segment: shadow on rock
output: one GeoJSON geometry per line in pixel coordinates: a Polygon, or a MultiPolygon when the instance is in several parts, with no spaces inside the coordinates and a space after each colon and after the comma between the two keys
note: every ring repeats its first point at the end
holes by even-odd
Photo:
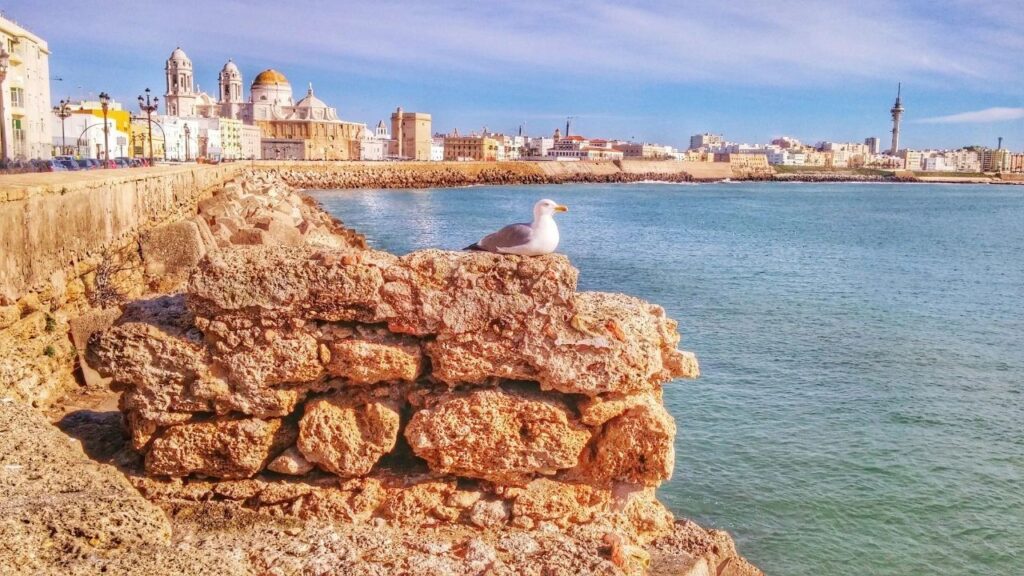
{"type": "Polygon", "coordinates": [[[86,455],[92,460],[115,465],[123,468],[135,465],[138,458],[128,448],[128,435],[123,423],[121,413],[117,411],[78,410],[67,414],[56,424],[59,429],[69,436],[79,440],[86,455]]]}

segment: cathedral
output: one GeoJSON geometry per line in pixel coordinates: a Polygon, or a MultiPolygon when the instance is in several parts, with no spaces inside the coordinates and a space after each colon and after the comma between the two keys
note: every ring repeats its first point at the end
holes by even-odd
{"type": "Polygon", "coordinates": [[[316,97],[311,83],[305,96],[295,103],[291,84],[283,74],[273,69],[267,69],[257,75],[250,86],[248,101],[244,98],[242,73],[231,59],[223,67],[218,78],[218,92],[216,98],[197,89],[194,80],[192,62],[180,47],[174,50],[166,63],[166,86],[165,103],[168,116],[203,119],[224,119],[240,121],[244,124],[259,127],[263,159],[327,160],[355,160],[360,158],[360,143],[364,136],[365,125],[340,120],[335,109],[316,97]]]}

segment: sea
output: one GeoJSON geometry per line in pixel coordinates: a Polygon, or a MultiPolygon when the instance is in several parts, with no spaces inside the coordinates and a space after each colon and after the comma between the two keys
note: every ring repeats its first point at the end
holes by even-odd
{"type": "Polygon", "coordinates": [[[400,254],[423,248],[461,249],[508,222],[530,220],[533,202],[548,197],[570,207],[557,217],[561,235],[560,249],[580,271],[580,290],[625,292],[662,305],[679,323],[683,348],[697,353],[703,376],[665,385],[665,402],[678,424],[675,476],[658,490],[660,497],[676,514],[732,533],[740,552],[770,575],[1024,575],[1024,186],[901,184],[722,183],[693,185],[647,183],[606,185],[496,186],[416,190],[345,190],[314,193],[330,213],[366,235],[372,246],[400,254]]]}

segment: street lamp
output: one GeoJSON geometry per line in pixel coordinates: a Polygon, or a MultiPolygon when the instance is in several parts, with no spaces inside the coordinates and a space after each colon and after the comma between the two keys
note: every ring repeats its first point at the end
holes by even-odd
{"type": "Polygon", "coordinates": [[[104,167],[109,169],[109,135],[108,112],[109,105],[111,101],[110,95],[102,91],[99,95],[99,99],[102,109],[104,121],[103,130],[104,128],[104,167]]]}
{"type": "Polygon", "coordinates": [[[190,132],[191,132],[189,124],[184,124],[185,146],[185,160],[186,162],[190,161],[190,150],[189,146],[190,142],[190,132]]]}
{"type": "Polygon", "coordinates": [[[6,77],[9,66],[10,59],[10,55],[5,46],[0,45],[0,163],[6,164],[8,156],[7,151],[7,123],[3,106],[3,83],[6,77]]]}
{"type": "Polygon", "coordinates": [[[60,153],[62,155],[67,154],[66,136],[65,127],[66,119],[72,115],[72,111],[70,105],[70,98],[59,101],[59,105],[53,108],[53,113],[61,119],[62,135],[60,153]]]}
{"type": "Polygon", "coordinates": [[[150,88],[145,88],[145,99],[141,94],[138,98],[140,110],[146,113],[148,124],[149,150],[149,158],[151,167],[154,161],[152,133],[152,113],[158,109],[158,98],[154,97],[150,100],[150,88]]]}

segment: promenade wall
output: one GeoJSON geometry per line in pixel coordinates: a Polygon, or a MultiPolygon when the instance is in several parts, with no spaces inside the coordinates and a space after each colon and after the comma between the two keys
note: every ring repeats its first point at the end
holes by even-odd
{"type": "Polygon", "coordinates": [[[84,379],[78,360],[92,325],[101,326],[117,315],[117,305],[147,293],[140,241],[150,230],[195,216],[197,205],[212,189],[238,173],[240,166],[189,165],[113,171],[21,174],[0,177],[0,397],[11,397],[41,406],[49,405],[84,379]]]}

